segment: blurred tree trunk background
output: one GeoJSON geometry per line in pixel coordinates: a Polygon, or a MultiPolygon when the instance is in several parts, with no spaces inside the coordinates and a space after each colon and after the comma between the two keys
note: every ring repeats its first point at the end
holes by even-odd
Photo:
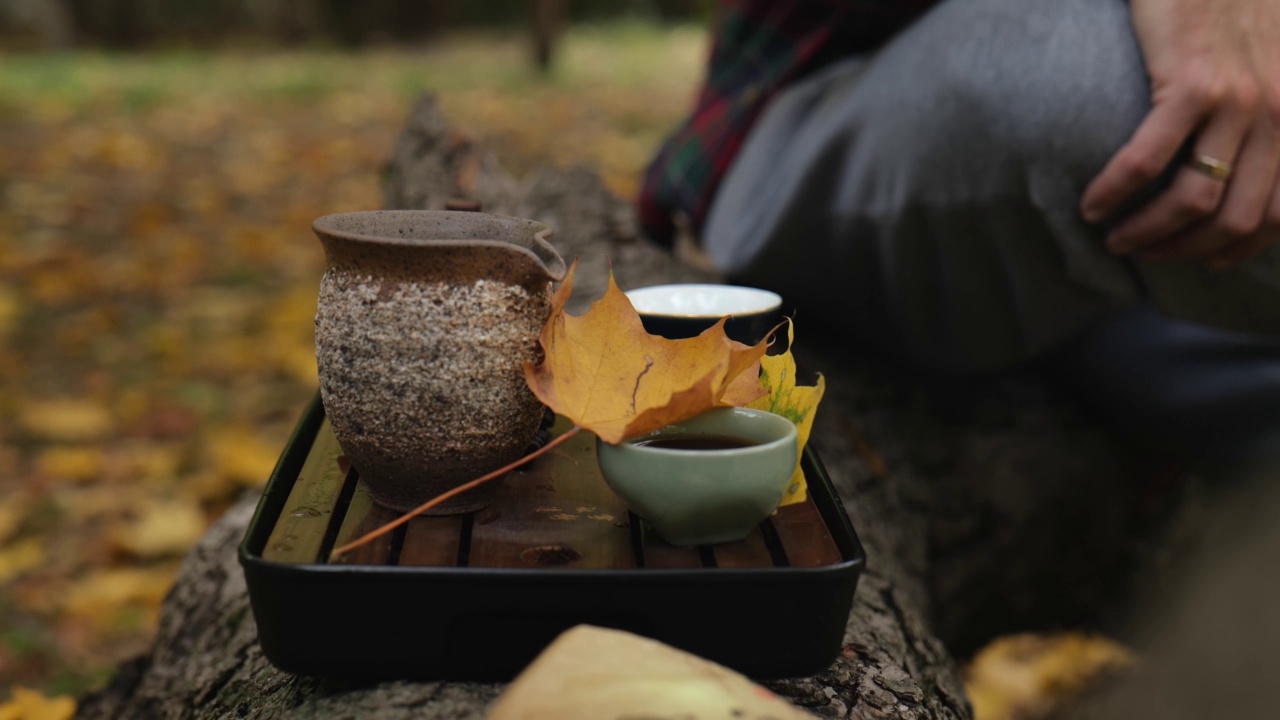
{"type": "Polygon", "coordinates": [[[529,28],[532,41],[532,60],[543,69],[551,64],[557,32],[568,22],[636,17],[664,21],[697,21],[709,17],[714,0],[489,0],[480,4],[455,0],[0,0],[0,42],[6,48],[59,50],[77,46],[129,50],[181,44],[211,45],[231,41],[294,45],[302,43],[330,43],[353,49],[375,43],[417,43],[447,30],[474,28],[529,28]]]}

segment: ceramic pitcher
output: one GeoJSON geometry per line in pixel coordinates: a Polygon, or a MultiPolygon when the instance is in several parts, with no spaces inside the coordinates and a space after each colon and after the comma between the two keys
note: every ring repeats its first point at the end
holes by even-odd
{"type": "MultiPolygon", "coordinates": [[[[313,228],[325,248],[328,264],[321,283],[315,329],[321,397],[335,436],[377,503],[404,511],[521,457],[538,429],[544,409],[525,384],[523,364],[538,360],[537,337],[549,314],[551,284],[565,275],[565,263],[547,241],[552,232],[546,225],[528,220],[472,212],[400,211],[345,212],[316,219],[313,228]]],[[[487,505],[495,482],[461,495],[435,510],[440,513],[468,512],[487,505]]]]}

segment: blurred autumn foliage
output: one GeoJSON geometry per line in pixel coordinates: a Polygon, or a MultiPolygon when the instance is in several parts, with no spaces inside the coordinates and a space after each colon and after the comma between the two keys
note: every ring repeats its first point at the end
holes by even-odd
{"type": "Polygon", "coordinates": [[[453,122],[490,141],[517,174],[539,163],[591,162],[621,194],[633,191],[639,170],[666,128],[683,114],[698,76],[705,37],[700,27],[666,29],[624,24],[576,28],[566,37],[559,68],[545,79],[529,68],[521,38],[449,37],[423,49],[344,54],[316,51],[125,56],[90,54],[0,57],[0,362],[0,699],[15,685],[76,694],[102,680],[115,663],[145,650],[179,560],[227,505],[264,482],[297,416],[316,387],[312,322],[323,255],[308,226],[321,213],[380,207],[379,172],[411,103],[422,90],[436,90],[453,122]]]}

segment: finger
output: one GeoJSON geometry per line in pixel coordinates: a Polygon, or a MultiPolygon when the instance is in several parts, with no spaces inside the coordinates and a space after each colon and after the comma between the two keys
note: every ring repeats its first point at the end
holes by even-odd
{"type": "MultiPolygon", "coordinates": [[[[1171,187],[1111,231],[1106,240],[1113,253],[1123,254],[1172,237],[1217,211],[1225,192],[1225,181],[1185,166],[1179,170],[1171,187]]],[[[1233,113],[1211,122],[1196,143],[1195,153],[1230,164],[1234,162],[1248,128],[1242,116],[1233,113]]]]}
{"type": "Polygon", "coordinates": [[[1231,244],[1210,221],[1205,221],[1192,226],[1189,230],[1179,233],[1173,237],[1155,243],[1140,251],[1141,259],[1153,262],[1159,262],[1203,258],[1222,251],[1231,244]]]}
{"type": "Polygon", "coordinates": [[[1208,260],[1208,266],[1214,269],[1222,269],[1255,257],[1280,237],[1280,129],[1267,122],[1256,130],[1241,155],[1239,173],[1228,188],[1228,197],[1220,214],[1219,223],[1226,235],[1234,240],[1208,260]],[[1255,150],[1255,144],[1264,146],[1255,150]]]}
{"type": "Polygon", "coordinates": [[[1114,213],[1125,200],[1157,178],[1169,164],[1178,150],[1203,119],[1205,108],[1192,100],[1192,95],[1184,94],[1168,101],[1157,104],[1145,118],[1129,141],[1111,158],[1103,169],[1086,188],[1081,201],[1081,212],[1088,222],[1098,222],[1114,213]]]}
{"type": "Polygon", "coordinates": [[[1277,178],[1277,187],[1275,187],[1268,212],[1264,220],[1264,228],[1270,232],[1280,232],[1280,178],[1277,178]]]}
{"type": "Polygon", "coordinates": [[[1236,171],[1229,183],[1226,196],[1215,222],[1229,235],[1241,238],[1254,234],[1262,225],[1276,190],[1277,177],[1280,173],[1280,137],[1270,130],[1255,132],[1247,142],[1239,156],[1236,171]]]}
{"type": "MultiPolygon", "coordinates": [[[[1212,269],[1219,270],[1253,259],[1280,241],[1280,187],[1274,187],[1270,205],[1260,230],[1251,237],[1237,244],[1230,246],[1210,260],[1209,265],[1212,269]]],[[[1280,177],[1276,180],[1280,184],[1280,177]]]]}
{"type": "Polygon", "coordinates": [[[1220,271],[1243,263],[1256,257],[1280,240],[1280,232],[1269,232],[1265,231],[1258,233],[1247,239],[1229,246],[1211,259],[1207,264],[1210,269],[1220,271]]]}
{"type": "Polygon", "coordinates": [[[1115,254],[1127,254],[1172,237],[1215,213],[1224,191],[1223,183],[1185,169],[1180,171],[1172,186],[1150,203],[1116,227],[1107,237],[1108,248],[1115,254]]]}
{"type": "Polygon", "coordinates": [[[1268,123],[1258,123],[1249,135],[1239,155],[1239,162],[1225,190],[1225,197],[1216,215],[1209,221],[1198,224],[1169,240],[1152,243],[1143,252],[1144,259],[1156,261],[1209,258],[1208,265],[1218,267],[1218,255],[1255,236],[1261,227],[1273,194],[1280,169],[1280,139],[1268,123]]]}

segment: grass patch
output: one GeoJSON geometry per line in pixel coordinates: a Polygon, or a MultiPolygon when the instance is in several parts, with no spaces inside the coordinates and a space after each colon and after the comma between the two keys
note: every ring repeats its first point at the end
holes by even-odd
{"type": "Polygon", "coordinates": [[[53,101],[68,103],[77,111],[100,105],[116,106],[126,111],[147,110],[164,100],[209,95],[248,100],[268,96],[308,99],[338,92],[364,92],[415,95],[426,89],[447,92],[486,88],[503,92],[574,91],[605,85],[618,90],[643,91],[656,85],[691,85],[696,78],[671,78],[673,63],[695,71],[704,51],[704,31],[698,26],[667,27],[635,21],[573,27],[564,37],[557,64],[545,78],[532,67],[522,35],[477,32],[446,37],[415,47],[377,49],[353,53],[318,48],[302,50],[169,50],[138,54],[101,53],[89,51],[54,54],[0,54],[6,72],[0,74],[0,103],[11,106],[53,101]]]}

